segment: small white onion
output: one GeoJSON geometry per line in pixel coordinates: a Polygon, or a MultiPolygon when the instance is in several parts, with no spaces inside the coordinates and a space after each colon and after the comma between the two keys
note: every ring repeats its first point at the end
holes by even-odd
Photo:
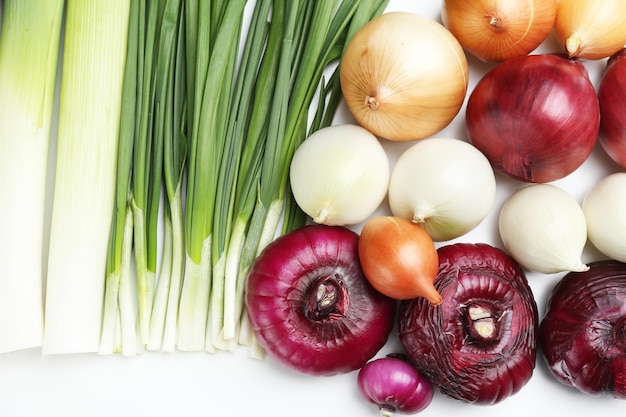
{"type": "Polygon", "coordinates": [[[580,260],[587,238],[587,227],[585,217],[581,207],[575,199],[563,189],[551,184],[533,184],[516,191],[505,202],[499,215],[499,232],[504,245],[512,257],[524,267],[532,271],[549,274],[566,271],[582,272],[590,268],[580,260]]]}
{"type": "Polygon", "coordinates": [[[626,173],[618,172],[607,176],[594,185],[588,192],[582,202],[582,208],[586,218],[588,231],[588,237],[592,244],[603,254],[617,261],[626,262],[626,173]]]}
{"type": "Polygon", "coordinates": [[[343,124],[323,128],[310,135],[295,151],[290,168],[291,187],[296,203],[316,223],[330,225],[353,225],[363,221],[373,214],[382,202],[386,194],[390,175],[388,157],[378,138],[366,129],[357,125],[343,124]]]}
{"type": "Polygon", "coordinates": [[[446,241],[460,236],[475,228],[490,212],[495,198],[496,182],[493,169],[485,156],[471,144],[462,140],[450,138],[429,138],[417,142],[402,153],[393,168],[390,179],[389,190],[389,202],[391,211],[395,216],[405,218],[422,225],[434,241],[446,241]]]}

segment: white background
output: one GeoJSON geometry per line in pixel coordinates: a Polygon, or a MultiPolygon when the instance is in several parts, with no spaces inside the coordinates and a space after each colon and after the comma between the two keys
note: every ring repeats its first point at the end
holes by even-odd
{"type": "MultiPolygon", "coordinates": [[[[334,377],[313,377],[297,374],[276,363],[270,357],[262,361],[249,358],[247,348],[243,347],[234,353],[165,353],[149,352],[132,358],[91,354],[42,357],[39,350],[29,350],[0,355],[0,417],[38,416],[59,417],[138,416],[207,416],[224,415],[247,416],[263,413],[275,416],[377,416],[377,408],[361,399],[356,386],[356,372],[334,377]]],[[[419,414],[425,416],[452,416],[557,415],[570,417],[596,415],[612,416],[623,415],[626,403],[610,398],[593,398],[559,384],[548,372],[540,356],[533,377],[519,393],[494,406],[468,405],[436,393],[430,407],[419,414]]],[[[587,162],[573,174],[554,183],[572,194],[579,201],[596,181],[618,168],[598,146],[587,162]]],[[[498,175],[498,194],[492,213],[477,229],[456,240],[470,243],[485,242],[501,247],[496,228],[496,221],[502,201],[522,184],[498,175]]],[[[440,2],[436,0],[391,0],[388,10],[412,11],[440,21],[440,2]]],[[[543,275],[528,273],[528,278],[538,303],[540,318],[544,313],[548,292],[563,274],[543,275]]],[[[455,120],[437,136],[466,138],[464,122],[465,105],[455,120]]],[[[491,67],[468,55],[470,66],[470,91],[482,74],[491,67]]],[[[592,82],[597,85],[607,60],[586,63],[592,82]]],[[[392,162],[409,144],[384,142],[392,162]]],[[[395,333],[378,356],[398,350],[399,345],[395,333]]],[[[559,47],[551,36],[536,52],[555,52],[559,47]]],[[[601,257],[591,246],[585,250],[583,261],[587,262],[601,257]]],[[[336,119],[336,123],[353,121],[343,106],[336,119]]],[[[388,207],[383,204],[377,214],[388,214],[388,207]]]]}

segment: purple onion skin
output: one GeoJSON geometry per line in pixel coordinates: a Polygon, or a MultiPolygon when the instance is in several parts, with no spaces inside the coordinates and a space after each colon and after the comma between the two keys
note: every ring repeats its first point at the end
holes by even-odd
{"type": "Polygon", "coordinates": [[[607,65],[598,86],[598,97],[601,117],[599,142],[610,158],[623,168],[626,168],[626,119],[623,117],[626,112],[626,48],[619,51],[608,59],[607,65]]]}
{"type": "Polygon", "coordinates": [[[550,182],[564,177],[576,170],[591,154],[599,133],[600,114],[597,96],[586,69],[580,61],[570,59],[560,54],[538,54],[513,58],[497,65],[479,81],[469,97],[466,110],[466,123],[469,141],[486,155],[496,170],[517,180],[532,183],[550,182]]]}
{"type": "Polygon", "coordinates": [[[383,415],[390,415],[394,413],[407,414],[414,414],[424,410],[431,402],[434,395],[434,387],[430,380],[421,374],[413,364],[406,360],[396,357],[389,356],[370,361],[358,371],[357,382],[360,393],[370,402],[377,405],[383,415]]]}
{"type": "Polygon", "coordinates": [[[350,372],[360,368],[379,351],[386,342],[395,322],[396,301],[381,294],[372,287],[363,274],[358,254],[358,234],[344,227],[320,225],[308,225],[279,237],[266,247],[255,261],[248,276],[246,292],[246,304],[250,320],[259,343],[271,356],[291,368],[305,374],[326,376],[350,372]]]}
{"type": "Polygon", "coordinates": [[[399,336],[404,349],[420,371],[445,395],[464,402],[480,405],[495,404],[518,392],[531,378],[536,363],[538,320],[537,306],[523,270],[520,265],[503,251],[487,244],[457,243],[439,247],[440,268],[434,284],[444,300],[441,305],[434,306],[422,299],[414,299],[400,303],[399,316],[399,336]],[[476,308],[486,313],[486,318],[482,320],[469,314],[476,308]],[[480,324],[493,327],[493,332],[479,333],[480,324]]]}
{"type": "Polygon", "coordinates": [[[562,383],[592,396],[612,396],[619,399],[626,399],[626,264],[611,260],[589,262],[590,269],[585,272],[566,274],[553,289],[548,302],[546,314],[540,323],[539,340],[542,354],[552,374],[562,383]]]}

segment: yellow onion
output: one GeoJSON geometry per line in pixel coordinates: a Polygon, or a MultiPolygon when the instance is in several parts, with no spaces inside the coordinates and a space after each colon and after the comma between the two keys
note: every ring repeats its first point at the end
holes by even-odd
{"type": "Polygon", "coordinates": [[[459,111],[465,98],[468,84],[468,65],[464,51],[454,36],[440,23],[410,12],[389,12],[375,18],[356,32],[346,47],[340,66],[341,87],[347,105],[357,122],[379,137],[395,141],[405,141],[425,138],[440,131],[449,124],[459,111]]]}
{"type": "Polygon", "coordinates": [[[458,40],[465,50],[484,61],[500,62],[513,57],[526,55],[534,50],[546,39],[553,27],[557,8],[557,0],[444,0],[441,14],[443,23],[458,40]]]}
{"type": "Polygon", "coordinates": [[[569,56],[584,59],[589,59],[593,60],[606,58],[620,50],[626,43],[626,2],[622,0],[559,0],[558,3],[554,29],[557,38],[569,56]]]}

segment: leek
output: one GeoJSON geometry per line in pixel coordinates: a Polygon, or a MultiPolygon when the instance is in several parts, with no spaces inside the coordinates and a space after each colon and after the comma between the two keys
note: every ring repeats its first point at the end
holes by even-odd
{"type": "Polygon", "coordinates": [[[4,0],[1,16],[0,50],[0,188],[4,201],[0,211],[0,353],[41,346],[43,333],[44,233],[46,190],[46,175],[54,100],[64,0],[4,0]]]}
{"type": "Polygon", "coordinates": [[[95,352],[99,350],[108,245],[111,221],[115,199],[116,167],[120,121],[120,113],[128,35],[130,0],[96,0],[92,1],[68,0],[66,22],[60,100],[55,184],[51,218],[50,242],[47,277],[43,354],[55,354],[81,352],[95,352]]]}

